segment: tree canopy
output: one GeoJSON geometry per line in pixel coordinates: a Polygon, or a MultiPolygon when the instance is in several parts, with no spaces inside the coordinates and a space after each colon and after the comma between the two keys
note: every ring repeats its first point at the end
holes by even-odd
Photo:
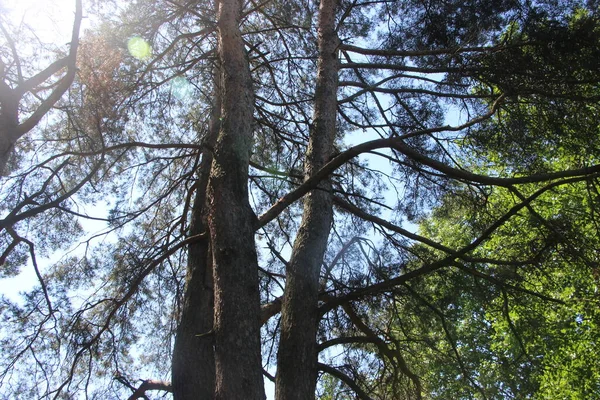
{"type": "Polygon", "coordinates": [[[72,0],[68,43],[49,43],[38,35],[35,20],[11,18],[8,8],[0,17],[0,284],[20,291],[0,294],[0,396],[4,398],[85,398],[264,399],[266,382],[271,380],[275,399],[587,399],[600,397],[599,329],[600,239],[600,19],[595,1],[445,0],[342,0],[92,1],[72,0]],[[88,30],[80,30],[84,17],[91,21],[88,30]]]}

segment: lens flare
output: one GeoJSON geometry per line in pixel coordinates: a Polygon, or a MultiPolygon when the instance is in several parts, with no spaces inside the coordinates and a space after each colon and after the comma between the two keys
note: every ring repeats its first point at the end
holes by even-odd
{"type": "Polygon", "coordinates": [[[188,99],[192,93],[194,87],[190,83],[184,76],[179,76],[172,79],[170,87],[171,94],[175,97],[181,101],[184,101],[188,99]]]}
{"type": "Polygon", "coordinates": [[[128,40],[127,46],[130,54],[134,57],[140,60],[144,60],[150,58],[152,54],[152,50],[151,46],[147,41],[142,38],[138,36],[134,36],[128,40]]]}

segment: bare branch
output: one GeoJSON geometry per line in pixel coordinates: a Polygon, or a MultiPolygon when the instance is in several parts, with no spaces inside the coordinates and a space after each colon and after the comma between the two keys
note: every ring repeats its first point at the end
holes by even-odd
{"type": "MultiPolygon", "coordinates": [[[[16,132],[19,137],[26,133],[36,126],[41,119],[56,103],[70,87],[74,79],[76,72],[76,60],[79,43],[79,34],[82,18],[82,4],[81,0],[76,0],[76,5],[75,18],[73,26],[69,55],[65,59],[67,69],[67,73],[59,82],[57,86],[52,92],[33,113],[29,118],[18,126],[16,132]]],[[[54,69],[59,69],[56,62],[49,67],[49,71],[44,74],[49,74],[54,69]]],[[[35,79],[37,75],[32,78],[34,83],[43,77],[44,73],[42,71],[42,76],[35,79]]]]}
{"type": "Polygon", "coordinates": [[[170,382],[159,380],[144,380],[142,383],[127,400],[135,400],[141,398],[146,398],[145,393],[148,391],[159,391],[172,392],[172,386],[170,382]]]}
{"type": "Polygon", "coordinates": [[[326,364],[318,363],[318,369],[338,379],[344,383],[349,387],[355,392],[359,399],[364,400],[373,400],[368,394],[364,392],[356,382],[350,377],[345,374],[339,370],[326,364]]]}
{"type": "Polygon", "coordinates": [[[453,55],[457,54],[478,52],[479,53],[485,52],[489,53],[503,50],[511,48],[534,44],[532,42],[515,44],[509,46],[505,45],[470,47],[433,49],[409,51],[405,50],[372,49],[364,48],[348,44],[341,44],[341,49],[364,55],[391,57],[418,57],[440,55],[453,55]]]}

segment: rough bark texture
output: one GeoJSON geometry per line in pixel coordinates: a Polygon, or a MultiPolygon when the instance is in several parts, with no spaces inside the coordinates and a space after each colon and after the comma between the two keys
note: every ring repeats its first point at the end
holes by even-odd
{"type": "Polygon", "coordinates": [[[256,219],[248,200],[248,171],[252,140],[253,104],[254,97],[248,62],[239,26],[242,4],[241,0],[222,0],[219,5],[218,24],[219,55],[221,67],[222,111],[222,124],[214,151],[214,156],[208,190],[208,217],[213,261],[215,305],[214,327],[215,359],[216,372],[215,399],[230,400],[255,400],[264,399],[260,339],[260,301],[258,287],[258,267],[253,228],[256,219]]]}
{"type": "MultiPolygon", "coordinates": [[[[174,346],[173,354],[172,373],[173,395],[175,400],[201,399],[212,399],[214,395],[215,381],[214,341],[212,333],[213,325],[213,291],[212,258],[210,248],[210,242],[208,238],[188,247],[188,266],[184,302],[174,346]]],[[[195,199],[192,208],[192,217],[190,229],[190,237],[208,231],[208,224],[206,220],[206,192],[213,158],[210,150],[204,150],[199,168],[195,199]]],[[[209,131],[205,141],[209,148],[214,146],[219,129],[220,101],[217,99],[212,116],[209,131]]]]}
{"type": "MultiPolygon", "coordinates": [[[[286,274],[286,285],[282,309],[281,330],[276,381],[276,400],[314,399],[317,375],[317,357],[316,334],[319,319],[318,312],[319,275],[333,218],[331,190],[330,184],[325,181],[305,196],[302,222],[295,240],[292,254],[286,274]]],[[[335,29],[335,16],[337,0],[322,0],[320,6],[318,40],[319,58],[315,97],[314,124],[310,136],[305,165],[305,179],[307,179],[326,163],[332,154],[336,128],[337,91],[338,83],[338,62],[337,49],[339,42],[335,29]]]]}

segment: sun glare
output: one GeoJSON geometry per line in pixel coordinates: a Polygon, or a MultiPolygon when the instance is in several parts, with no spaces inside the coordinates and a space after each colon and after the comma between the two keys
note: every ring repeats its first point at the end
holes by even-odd
{"type": "Polygon", "coordinates": [[[152,53],[152,49],[150,44],[142,38],[138,36],[133,36],[135,37],[130,38],[127,44],[128,52],[134,57],[140,60],[145,60],[151,57],[152,53]]]}
{"type": "Polygon", "coordinates": [[[69,42],[72,31],[75,11],[75,0],[49,0],[43,1],[37,0],[21,0],[17,1],[5,0],[0,0],[0,9],[4,15],[3,19],[7,19],[11,25],[33,32],[40,41],[49,44],[55,44],[60,45],[69,42]]]}

